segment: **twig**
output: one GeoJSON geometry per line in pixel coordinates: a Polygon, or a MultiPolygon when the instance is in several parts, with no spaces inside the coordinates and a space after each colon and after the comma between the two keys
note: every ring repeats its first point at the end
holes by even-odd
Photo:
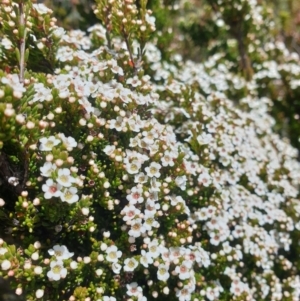
{"type": "Polygon", "coordinates": [[[20,27],[24,29],[24,35],[20,40],[20,52],[19,73],[19,77],[20,83],[23,83],[24,81],[25,63],[25,34],[26,36],[25,29],[26,31],[25,26],[24,12],[23,8],[24,4],[23,3],[19,3],[19,9],[20,17],[19,21],[20,27]]]}
{"type": "Polygon", "coordinates": [[[132,52],[130,46],[128,36],[123,29],[123,35],[127,49],[129,53],[130,59],[132,66],[132,67],[134,70],[134,75],[137,75],[137,70],[134,60],[132,52]]]}

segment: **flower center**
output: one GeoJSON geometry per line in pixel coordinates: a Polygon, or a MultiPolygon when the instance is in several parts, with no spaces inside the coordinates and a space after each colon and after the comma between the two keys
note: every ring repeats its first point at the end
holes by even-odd
{"type": "Polygon", "coordinates": [[[57,191],[57,187],[53,186],[50,186],[49,190],[51,193],[55,193],[57,191]]]}
{"type": "Polygon", "coordinates": [[[62,269],[60,265],[55,265],[52,270],[54,272],[52,273],[59,274],[60,274],[61,270],[62,269]]]}

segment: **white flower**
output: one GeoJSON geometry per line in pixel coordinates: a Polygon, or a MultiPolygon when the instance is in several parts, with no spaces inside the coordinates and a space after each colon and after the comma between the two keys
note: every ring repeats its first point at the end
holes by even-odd
{"type": "Polygon", "coordinates": [[[2,270],[6,270],[10,269],[11,265],[11,262],[8,260],[6,259],[2,261],[1,266],[2,270]]]}
{"type": "Polygon", "coordinates": [[[160,251],[158,245],[159,244],[157,239],[155,239],[148,244],[149,254],[153,257],[151,258],[156,258],[160,255],[160,251]]]}
{"type": "Polygon", "coordinates": [[[155,177],[159,178],[161,174],[160,173],[159,171],[161,167],[161,165],[155,162],[152,162],[149,167],[146,167],[145,170],[146,171],[148,176],[151,177],[155,177]]]}
{"type": "Polygon", "coordinates": [[[32,102],[38,102],[36,101],[42,102],[47,101],[51,101],[53,98],[52,94],[51,89],[45,87],[44,84],[40,83],[35,83],[34,85],[34,89],[36,93],[35,94],[32,100],[32,102]]]}
{"type": "Polygon", "coordinates": [[[67,270],[65,267],[64,269],[63,262],[60,260],[56,261],[52,261],[50,264],[50,266],[51,270],[47,272],[47,275],[50,280],[58,281],[59,280],[62,278],[65,278],[67,274],[67,270]]]}
{"type": "Polygon", "coordinates": [[[138,287],[138,283],[134,282],[126,285],[127,291],[128,292],[126,292],[128,296],[138,296],[142,295],[142,289],[139,285],[138,287]]]}
{"type": "Polygon", "coordinates": [[[115,149],[116,149],[115,145],[107,145],[103,150],[104,153],[109,156],[114,153],[115,149]]]}
{"type": "Polygon", "coordinates": [[[69,252],[66,246],[62,245],[55,245],[53,248],[53,249],[48,250],[48,252],[52,257],[53,255],[55,256],[57,260],[63,260],[71,258],[74,254],[74,253],[69,252]]]}
{"type": "Polygon", "coordinates": [[[160,225],[155,218],[155,212],[151,212],[150,215],[148,212],[147,216],[145,213],[144,219],[145,221],[143,225],[147,231],[149,231],[153,228],[151,227],[158,228],[160,225]]]}
{"type": "Polygon", "coordinates": [[[153,179],[152,177],[150,181],[151,183],[151,190],[154,191],[158,191],[156,192],[160,191],[161,184],[154,176],[153,179]]]}
{"type": "Polygon", "coordinates": [[[43,4],[33,4],[33,7],[36,9],[38,13],[42,15],[45,14],[52,13],[52,10],[48,8],[43,4]]]}
{"type": "Polygon", "coordinates": [[[39,140],[40,142],[39,150],[40,149],[42,151],[51,151],[53,147],[57,145],[62,142],[60,140],[55,138],[54,136],[50,136],[49,138],[44,137],[39,140]]]}
{"type": "Polygon", "coordinates": [[[48,179],[44,185],[43,184],[42,189],[45,193],[44,195],[45,199],[51,199],[53,197],[59,197],[61,194],[61,185],[56,183],[51,179],[48,179]]]}
{"type": "Polygon", "coordinates": [[[200,145],[202,145],[209,144],[213,139],[212,135],[211,134],[203,133],[197,137],[197,140],[200,145]]]}
{"type": "Polygon", "coordinates": [[[129,230],[128,234],[133,237],[138,237],[143,233],[147,230],[146,229],[142,224],[142,220],[139,218],[135,218],[137,219],[133,219],[131,223],[131,230],[129,230]]]}
{"type": "Polygon", "coordinates": [[[135,175],[135,177],[134,182],[137,183],[141,183],[139,184],[146,183],[148,180],[148,176],[147,176],[142,172],[138,173],[140,174],[135,175]]]}
{"type": "Polygon", "coordinates": [[[43,166],[41,168],[40,166],[41,175],[45,177],[50,177],[53,171],[55,171],[57,168],[56,164],[52,164],[51,162],[45,162],[43,166]]]}
{"type": "Polygon", "coordinates": [[[112,265],[112,269],[115,274],[119,274],[121,270],[122,266],[118,263],[117,262],[113,262],[112,265]]]}
{"type": "Polygon", "coordinates": [[[192,266],[192,262],[188,260],[186,260],[182,262],[180,266],[176,266],[175,271],[179,276],[179,279],[184,280],[190,278],[191,274],[190,275],[190,270],[192,266]]]}
{"type": "Polygon", "coordinates": [[[138,265],[138,261],[134,258],[127,258],[126,260],[125,258],[124,265],[124,271],[129,272],[131,272],[135,270],[138,265]]]}
{"type": "Polygon", "coordinates": [[[129,203],[133,205],[137,203],[142,203],[144,199],[142,195],[143,195],[143,190],[142,188],[137,186],[138,187],[134,187],[131,189],[131,193],[125,198],[129,201],[129,203]]]}
{"type": "Polygon", "coordinates": [[[169,266],[168,266],[164,264],[160,264],[158,267],[157,276],[158,280],[165,281],[170,277],[170,275],[168,271],[169,270],[169,266]]]}
{"type": "Polygon", "coordinates": [[[145,19],[147,23],[151,26],[155,28],[155,18],[154,16],[150,16],[147,12],[145,15],[145,19]]]}
{"type": "Polygon", "coordinates": [[[107,257],[106,255],[106,260],[110,262],[117,262],[120,257],[122,256],[122,252],[118,250],[116,246],[114,245],[111,246],[106,249],[107,257]]]}
{"type": "Polygon", "coordinates": [[[185,190],[186,188],[186,184],[187,178],[184,174],[184,176],[179,176],[175,178],[175,182],[178,187],[182,190],[185,190]]]}
{"type": "Polygon", "coordinates": [[[79,196],[76,194],[78,190],[74,187],[69,187],[71,188],[65,188],[61,193],[60,197],[63,202],[66,202],[70,204],[77,202],[79,200],[79,196]]]}
{"type": "Polygon", "coordinates": [[[126,221],[131,220],[136,217],[136,216],[140,214],[141,211],[138,209],[133,205],[127,205],[121,212],[122,215],[124,215],[123,220],[126,221]]]}
{"type": "Polygon", "coordinates": [[[132,162],[128,162],[126,165],[126,169],[129,174],[137,174],[139,171],[141,167],[141,163],[137,160],[133,160],[132,162]]]}
{"type": "Polygon", "coordinates": [[[69,187],[76,181],[75,178],[70,175],[71,173],[69,169],[65,168],[58,170],[58,175],[57,179],[56,179],[58,183],[65,187],[69,187]]]}
{"type": "Polygon", "coordinates": [[[125,123],[123,122],[123,118],[120,116],[119,116],[115,119],[117,120],[113,119],[112,119],[110,123],[110,129],[114,129],[118,131],[122,131],[123,127],[124,129],[125,123]]]}
{"type": "Polygon", "coordinates": [[[68,151],[72,151],[73,148],[77,146],[77,144],[76,140],[72,137],[71,136],[67,137],[62,133],[61,133],[59,134],[58,135],[60,139],[61,139],[63,144],[68,151]]]}
{"type": "Polygon", "coordinates": [[[62,27],[58,27],[54,29],[51,34],[52,35],[57,38],[61,38],[65,33],[65,31],[62,27]]]}
{"type": "Polygon", "coordinates": [[[176,297],[177,296],[179,301],[190,301],[191,299],[191,288],[190,290],[189,286],[185,285],[182,289],[177,291],[176,293],[176,297]]]}
{"type": "Polygon", "coordinates": [[[165,166],[174,166],[174,157],[172,157],[172,153],[169,151],[165,151],[164,156],[161,157],[162,165],[165,166]]]}
{"type": "Polygon", "coordinates": [[[148,268],[150,263],[151,265],[153,262],[153,261],[152,257],[150,253],[145,251],[146,250],[141,250],[141,253],[140,262],[144,267],[148,268]]]}
{"type": "Polygon", "coordinates": [[[203,186],[207,187],[211,184],[212,180],[211,182],[211,176],[206,172],[204,172],[200,174],[198,178],[198,183],[203,185],[203,186]]]}
{"type": "Polygon", "coordinates": [[[177,196],[173,195],[172,196],[168,196],[168,198],[171,202],[171,205],[174,206],[175,206],[179,203],[185,203],[185,202],[181,196],[177,196]]]}

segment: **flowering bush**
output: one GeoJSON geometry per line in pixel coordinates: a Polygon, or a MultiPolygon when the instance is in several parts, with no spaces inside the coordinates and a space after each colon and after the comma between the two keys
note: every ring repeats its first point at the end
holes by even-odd
{"type": "MultiPolygon", "coordinates": [[[[286,61],[273,69],[267,64],[257,68],[249,81],[235,72],[222,53],[211,56],[205,63],[183,62],[180,55],[170,55],[170,60],[163,60],[156,44],[155,19],[143,0],[136,6],[131,0],[97,1],[95,13],[102,23],[90,28],[87,35],[79,30],[67,32],[56,26],[50,10],[42,5],[34,5],[29,1],[2,0],[0,20],[2,24],[0,88],[0,180],[1,230],[0,251],[1,276],[9,279],[17,294],[24,294],[27,300],[68,300],[73,301],[156,300],[300,300],[299,253],[300,208],[299,197],[300,165],[297,159],[298,151],[290,145],[288,138],[282,138],[272,129],[277,125],[269,113],[273,101],[262,93],[271,71],[285,70],[290,80],[284,83],[293,91],[298,89],[300,71],[295,67],[300,57],[290,53],[280,43],[268,44],[270,51],[281,51],[286,61]]],[[[254,17],[259,17],[259,11],[251,0],[254,17]]]]}

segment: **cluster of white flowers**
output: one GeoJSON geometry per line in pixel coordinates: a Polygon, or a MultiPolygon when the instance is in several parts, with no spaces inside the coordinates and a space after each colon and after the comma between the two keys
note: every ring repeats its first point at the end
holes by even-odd
{"type": "MultiPolygon", "coordinates": [[[[51,154],[48,159],[40,169],[42,176],[48,178],[45,184],[43,184],[42,189],[44,193],[44,199],[60,198],[62,202],[66,202],[70,204],[77,202],[79,199],[78,193],[78,189],[73,186],[78,182],[76,179],[75,170],[71,168],[73,171],[68,168],[64,168],[61,166],[65,163],[61,159],[57,159],[53,164],[53,157],[51,154]]],[[[64,148],[70,151],[77,146],[77,143],[73,137],[66,137],[64,134],[60,133],[57,135],[59,139],[53,136],[41,138],[39,141],[40,143],[39,149],[44,152],[51,152],[54,147],[62,143],[64,148]]]]}
{"type": "MultiPolygon", "coordinates": [[[[300,72],[293,64],[281,65],[267,63],[249,82],[231,73],[222,55],[215,55],[202,65],[191,62],[183,63],[178,55],[167,63],[161,60],[161,53],[154,44],[148,43],[143,74],[133,74],[128,68],[129,55],[125,45],[118,39],[113,40],[114,49],[101,48],[93,51],[91,37],[95,34],[105,41],[105,29],[98,25],[89,30],[90,38],[78,31],[66,33],[56,30],[62,37],[61,46],[56,55],[61,68],[46,77],[48,83],[28,82],[35,91],[28,104],[41,112],[40,128],[42,137],[35,142],[38,147],[32,147],[35,157],[44,158],[37,174],[45,202],[54,198],[70,204],[75,203],[76,208],[71,213],[75,224],[61,226],[70,238],[70,245],[56,245],[47,252],[53,257],[48,263],[47,277],[59,286],[61,279],[71,277],[66,291],[71,292],[70,301],[82,293],[86,300],[115,301],[125,294],[128,300],[144,301],[159,297],[182,301],[198,300],[300,300],[300,278],[293,264],[297,260],[290,255],[298,243],[300,224],[299,186],[300,180],[300,164],[297,160],[298,151],[272,131],[275,121],[267,112],[272,101],[266,97],[259,97],[256,89],[260,80],[267,77],[278,81],[282,68],[297,77],[300,72]],[[68,116],[67,132],[74,130],[74,138],[61,133],[59,120],[63,106],[76,115],[68,116]],[[243,89],[252,92],[241,100],[238,107],[228,96],[243,89]],[[84,225],[93,221],[99,228],[92,227],[85,232],[84,225]],[[76,253],[77,261],[64,265],[76,253]],[[78,237],[71,236],[72,229],[78,231],[78,237]],[[79,197],[79,189],[86,194],[79,197]],[[74,241],[81,243],[80,249],[74,241]],[[55,103],[55,110],[49,105],[55,103]]],[[[17,91],[16,98],[28,90],[12,75],[3,75],[0,83],[17,91]]],[[[5,245],[0,250],[2,272],[18,269],[16,261],[9,259],[7,249],[5,245]]],[[[145,23],[154,28],[154,19],[147,14],[145,23]]],[[[22,125],[25,121],[13,114],[10,118],[22,125]]],[[[37,212],[27,201],[26,212],[37,212]]],[[[34,293],[40,298],[47,292],[40,289],[34,293]]],[[[39,257],[35,253],[31,255],[36,261],[39,257]]],[[[296,88],[296,81],[292,81],[292,87],[296,88]]],[[[69,220],[61,220],[66,225],[69,220]]]]}
{"type": "Polygon", "coordinates": [[[47,275],[51,281],[57,281],[61,279],[61,278],[65,278],[67,274],[67,270],[64,266],[63,261],[64,260],[71,258],[74,254],[69,252],[66,246],[54,245],[53,249],[47,250],[50,255],[55,257],[55,260],[51,261],[50,264],[50,271],[47,272],[47,275]]]}

